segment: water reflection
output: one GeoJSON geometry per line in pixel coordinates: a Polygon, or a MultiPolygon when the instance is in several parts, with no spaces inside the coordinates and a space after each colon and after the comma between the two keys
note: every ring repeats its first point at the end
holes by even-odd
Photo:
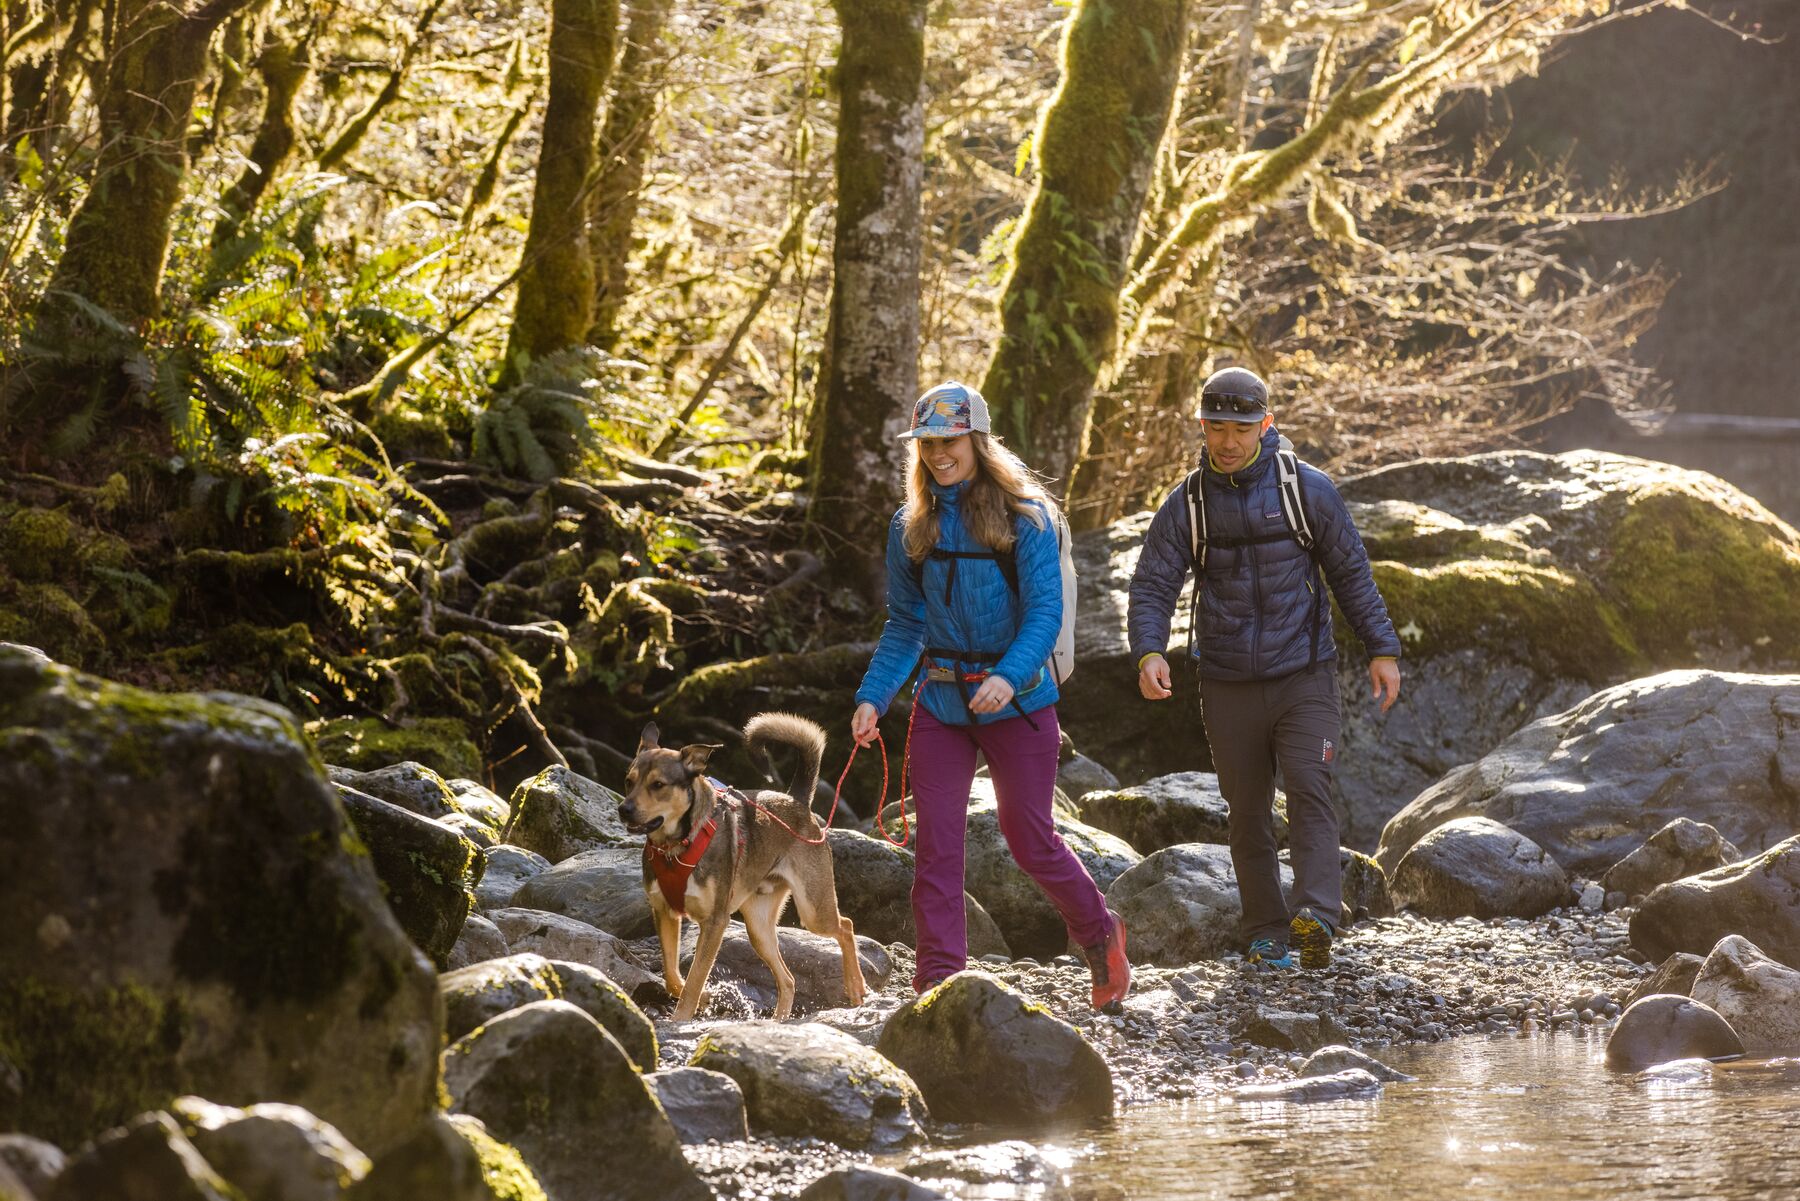
{"type": "Polygon", "coordinates": [[[1384,1054],[1385,1061],[1420,1080],[1388,1085],[1379,1099],[1308,1105],[1234,1104],[1225,1098],[1127,1109],[1111,1129],[1058,1147],[1073,1154],[1064,1195],[1077,1200],[1327,1198],[1331,1201],[1452,1201],[1462,1199],[1589,1201],[1602,1198],[1704,1198],[1717,1201],[1800,1199],[1800,1060],[1722,1066],[1696,1081],[1641,1079],[1605,1070],[1599,1038],[1559,1034],[1528,1039],[1465,1040],[1384,1054]]]}

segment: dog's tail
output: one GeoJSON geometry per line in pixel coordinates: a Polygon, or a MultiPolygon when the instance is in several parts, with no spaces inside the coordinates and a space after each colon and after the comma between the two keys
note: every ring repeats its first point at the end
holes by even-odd
{"type": "Polygon", "coordinates": [[[801,766],[787,791],[810,815],[826,743],[826,732],[815,722],[793,714],[771,712],[757,715],[744,727],[748,748],[753,760],[766,756],[772,743],[791,746],[801,751],[801,766]]]}

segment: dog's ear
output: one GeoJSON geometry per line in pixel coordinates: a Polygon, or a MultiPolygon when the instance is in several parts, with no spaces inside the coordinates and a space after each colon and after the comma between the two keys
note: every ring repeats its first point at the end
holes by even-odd
{"type": "Polygon", "coordinates": [[[659,730],[655,722],[648,722],[640,734],[640,742],[636,753],[641,754],[645,751],[658,748],[659,744],[659,730]]]}
{"type": "Polygon", "coordinates": [[[692,775],[699,775],[704,773],[712,753],[722,748],[723,744],[690,744],[681,749],[680,754],[684,768],[692,775]]]}

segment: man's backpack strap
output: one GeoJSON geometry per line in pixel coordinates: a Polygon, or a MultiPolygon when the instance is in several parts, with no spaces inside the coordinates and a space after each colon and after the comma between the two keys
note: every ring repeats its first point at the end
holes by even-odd
{"type": "Polygon", "coordinates": [[[1208,544],[1204,494],[1201,468],[1195,468],[1186,478],[1183,485],[1190,523],[1190,562],[1194,565],[1197,586],[1205,565],[1205,558],[1208,544]]]}
{"type": "Polygon", "coordinates": [[[1314,552],[1315,540],[1306,517],[1298,458],[1290,451],[1283,450],[1276,453],[1280,501],[1284,516],[1295,541],[1311,556],[1314,552]]]}

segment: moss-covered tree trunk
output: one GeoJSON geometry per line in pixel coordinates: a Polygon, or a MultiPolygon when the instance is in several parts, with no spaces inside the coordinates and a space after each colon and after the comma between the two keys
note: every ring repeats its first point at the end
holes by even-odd
{"type": "Polygon", "coordinates": [[[1000,301],[1002,333],[982,388],[994,411],[995,426],[1033,466],[1066,484],[1084,448],[1096,378],[1113,354],[1118,335],[1118,305],[1149,184],[1178,83],[1187,25],[1187,0],[1081,0],[1064,33],[1061,84],[1047,106],[1036,146],[1036,188],[1015,244],[1000,301]]]}
{"type": "Polygon", "coordinates": [[[923,82],[926,0],[835,0],[843,33],[836,80],[841,103],[836,154],[837,203],[828,343],[820,381],[814,440],[812,521],[836,552],[831,560],[846,578],[871,594],[878,582],[886,528],[902,486],[903,448],[894,436],[904,428],[918,390],[919,292],[923,158],[923,82]]]}
{"type": "Polygon", "coordinates": [[[65,248],[38,314],[40,323],[64,322],[72,311],[60,294],[74,292],[131,324],[156,315],[172,220],[187,170],[186,133],[209,39],[218,26],[250,0],[211,0],[207,3],[180,5],[163,0],[123,0],[112,7],[104,24],[105,73],[98,86],[97,109],[101,144],[95,163],[92,186],[71,220],[65,248]]]}
{"type": "Polygon", "coordinates": [[[587,231],[587,190],[594,164],[596,116],[614,57],[619,0],[554,0],[551,18],[548,95],[530,222],[522,257],[515,314],[506,359],[506,373],[516,375],[525,361],[583,343],[591,323],[595,276],[587,231]]]}
{"type": "Polygon", "coordinates": [[[297,138],[294,117],[295,100],[311,72],[311,34],[309,30],[294,46],[271,41],[258,57],[257,68],[266,88],[263,113],[243,171],[221,198],[224,215],[214,231],[214,243],[234,232],[239,222],[252,211],[291,152],[297,138]]]}
{"type": "Polygon", "coordinates": [[[630,0],[626,37],[598,150],[600,175],[594,191],[590,215],[590,229],[595,275],[595,311],[589,338],[594,344],[610,350],[617,342],[617,315],[626,292],[626,271],[632,236],[666,59],[660,44],[672,6],[672,0],[630,0]]]}

